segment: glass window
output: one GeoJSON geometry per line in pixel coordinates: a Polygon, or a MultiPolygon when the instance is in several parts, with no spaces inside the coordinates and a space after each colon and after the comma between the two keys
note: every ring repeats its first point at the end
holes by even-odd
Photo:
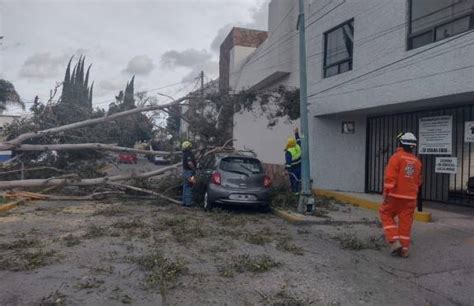
{"type": "Polygon", "coordinates": [[[351,20],[325,33],[325,42],[324,65],[324,76],[328,77],[348,71],[352,69],[353,44],[354,28],[354,21],[351,20]]]}
{"type": "Polygon", "coordinates": [[[411,13],[409,41],[410,48],[416,48],[430,43],[436,41],[441,40],[466,31],[473,27],[474,0],[411,0],[411,13]]]}
{"type": "Polygon", "coordinates": [[[234,172],[248,174],[254,174],[263,173],[263,168],[260,162],[256,159],[244,158],[228,157],[230,158],[224,158],[220,163],[220,169],[224,171],[230,172],[234,172]]]}

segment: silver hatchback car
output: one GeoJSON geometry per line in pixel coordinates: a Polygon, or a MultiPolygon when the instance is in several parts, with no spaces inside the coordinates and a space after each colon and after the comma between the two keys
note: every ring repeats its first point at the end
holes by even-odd
{"type": "Polygon", "coordinates": [[[196,171],[198,184],[204,187],[204,209],[208,210],[217,205],[231,205],[256,206],[266,210],[268,209],[271,201],[271,180],[265,173],[261,162],[256,158],[247,154],[238,152],[214,153],[203,157],[199,163],[196,171]]]}

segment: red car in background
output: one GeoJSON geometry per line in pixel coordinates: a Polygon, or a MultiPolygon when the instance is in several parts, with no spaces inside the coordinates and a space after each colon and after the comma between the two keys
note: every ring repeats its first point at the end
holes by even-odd
{"type": "Polygon", "coordinates": [[[137,162],[137,155],[133,153],[119,153],[117,157],[117,162],[119,163],[123,163],[136,164],[137,162]]]}

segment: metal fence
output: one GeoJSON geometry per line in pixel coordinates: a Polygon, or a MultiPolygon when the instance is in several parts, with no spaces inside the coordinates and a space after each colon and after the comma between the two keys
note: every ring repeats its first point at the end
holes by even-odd
{"type": "Polygon", "coordinates": [[[419,155],[423,165],[423,185],[422,196],[423,200],[446,202],[474,206],[474,197],[468,187],[469,178],[474,177],[473,143],[464,142],[464,130],[466,121],[474,121],[474,104],[471,105],[424,111],[370,117],[368,120],[366,162],[366,192],[375,193],[382,193],[384,172],[388,160],[397,148],[396,137],[398,133],[410,131],[419,137],[418,124],[419,119],[425,117],[451,115],[453,120],[452,133],[452,157],[457,157],[458,162],[456,174],[447,174],[435,173],[435,158],[442,155],[419,155]]]}

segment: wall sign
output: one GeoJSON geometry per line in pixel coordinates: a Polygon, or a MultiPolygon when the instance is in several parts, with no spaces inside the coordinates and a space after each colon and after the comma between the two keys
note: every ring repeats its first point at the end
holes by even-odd
{"type": "Polygon", "coordinates": [[[457,158],[453,157],[436,157],[435,173],[439,173],[456,174],[457,172],[457,158]]]}
{"type": "Polygon", "coordinates": [[[465,142],[474,142],[474,121],[468,121],[466,122],[465,123],[465,142]]]}
{"type": "Polygon", "coordinates": [[[342,133],[345,134],[354,134],[355,132],[355,122],[353,121],[346,121],[342,122],[342,133]]]}
{"type": "Polygon", "coordinates": [[[421,154],[444,155],[452,155],[452,116],[437,116],[435,117],[425,117],[419,119],[419,136],[418,153],[421,154]]]}

